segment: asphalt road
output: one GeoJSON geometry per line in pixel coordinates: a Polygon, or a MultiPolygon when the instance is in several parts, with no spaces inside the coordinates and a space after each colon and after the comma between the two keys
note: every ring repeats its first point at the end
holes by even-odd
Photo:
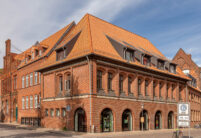
{"type": "MultiPolygon", "coordinates": [[[[39,137],[46,138],[91,138],[172,138],[172,134],[174,130],[154,130],[141,132],[141,131],[124,132],[120,132],[114,133],[116,132],[108,133],[93,133],[95,134],[89,133],[81,133],[69,132],[57,131],[48,129],[40,128],[39,129],[27,127],[20,127],[13,125],[4,124],[0,123],[0,138],[41,138],[39,137]]],[[[201,138],[201,129],[191,129],[191,138],[201,138]]],[[[187,130],[183,130],[185,138],[189,138],[188,136],[188,132],[187,130]]]]}

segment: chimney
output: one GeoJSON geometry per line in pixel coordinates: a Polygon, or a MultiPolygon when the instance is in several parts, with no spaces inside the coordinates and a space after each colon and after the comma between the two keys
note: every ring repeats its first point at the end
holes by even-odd
{"type": "Polygon", "coordinates": [[[190,54],[187,55],[190,57],[191,60],[192,55],[190,54]]]}
{"type": "Polygon", "coordinates": [[[6,45],[6,55],[8,55],[10,53],[11,49],[11,40],[9,39],[5,41],[6,45]]]}

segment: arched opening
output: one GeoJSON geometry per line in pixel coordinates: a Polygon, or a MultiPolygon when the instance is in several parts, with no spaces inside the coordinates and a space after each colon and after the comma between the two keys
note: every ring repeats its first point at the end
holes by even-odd
{"type": "Polygon", "coordinates": [[[161,129],[162,127],[162,118],[161,111],[157,111],[155,115],[155,129],[161,129]]]}
{"type": "Polygon", "coordinates": [[[173,129],[174,127],[174,115],[172,111],[170,113],[169,111],[168,118],[168,129],[173,129]]]}
{"type": "Polygon", "coordinates": [[[122,115],[122,130],[125,131],[132,131],[132,114],[130,110],[128,109],[124,111],[122,115]]]}
{"type": "Polygon", "coordinates": [[[86,127],[87,129],[86,124],[86,117],[85,112],[82,108],[78,108],[75,112],[75,122],[74,123],[75,127],[75,131],[82,132],[86,132],[86,127]]]}
{"type": "Polygon", "coordinates": [[[102,132],[112,132],[113,130],[113,115],[111,110],[107,108],[103,110],[101,114],[101,126],[102,132]]]}
{"type": "Polygon", "coordinates": [[[148,130],[149,128],[149,123],[148,116],[148,112],[145,110],[143,110],[140,114],[140,130],[148,130]]]}

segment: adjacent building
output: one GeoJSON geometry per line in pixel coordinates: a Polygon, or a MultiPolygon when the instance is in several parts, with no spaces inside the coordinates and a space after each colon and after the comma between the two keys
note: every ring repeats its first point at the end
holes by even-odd
{"type": "Polygon", "coordinates": [[[193,126],[197,124],[201,124],[201,68],[192,60],[191,55],[192,54],[188,54],[182,49],[180,49],[177,53],[173,59],[174,62],[176,62],[183,72],[190,78],[191,78],[191,81],[188,82],[189,100],[191,107],[191,126],[193,126]]]}
{"type": "MultiPolygon", "coordinates": [[[[2,112],[3,116],[2,121],[16,121],[23,124],[32,125],[39,125],[50,128],[64,128],[68,130],[94,132],[128,131],[158,129],[172,129],[177,127],[177,103],[189,101],[192,95],[198,88],[190,85],[189,81],[193,82],[178,65],[176,61],[168,60],[150,41],[145,38],[93,16],[87,13],[77,24],[73,22],[44,40],[35,44],[30,48],[22,53],[18,54],[8,52],[10,48],[10,39],[9,46],[6,42],[6,53],[11,53],[4,56],[4,68],[7,72],[3,72],[2,83],[2,112]],[[10,67],[10,71],[5,69],[10,67]],[[7,59],[12,58],[12,60],[7,59]]],[[[196,106],[194,110],[198,111],[196,106]]]]}

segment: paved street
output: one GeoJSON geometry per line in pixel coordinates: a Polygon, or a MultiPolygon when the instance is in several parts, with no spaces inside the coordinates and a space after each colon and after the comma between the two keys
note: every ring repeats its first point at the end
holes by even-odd
{"type": "MultiPolygon", "coordinates": [[[[106,133],[97,133],[93,134],[85,133],[65,132],[61,131],[48,129],[42,128],[37,128],[39,129],[34,128],[18,126],[14,125],[4,124],[0,124],[0,138],[32,138],[36,137],[50,138],[62,138],[66,137],[73,138],[172,138],[172,134],[173,130],[155,130],[142,132],[138,131],[128,132],[106,133]]],[[[191,134],[193,137],[194,138],[201,138],[201,129],[191,129],[191,134]]],[[[184,130],[184,135],[187,136],[187,130],[184,130]]],[[[185,137],[183,138],[187,138],[189,137],[185,137]]]]}

